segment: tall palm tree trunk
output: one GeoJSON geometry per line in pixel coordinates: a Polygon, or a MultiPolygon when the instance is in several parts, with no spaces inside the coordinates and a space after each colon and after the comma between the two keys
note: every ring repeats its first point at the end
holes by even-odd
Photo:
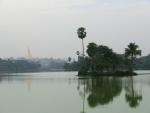
{"type": "Polygon", "coordinates": [[[82,38],[82,44],[83,52],[83,56],[85,56],[84,51],[84,43],[82,38]]]}

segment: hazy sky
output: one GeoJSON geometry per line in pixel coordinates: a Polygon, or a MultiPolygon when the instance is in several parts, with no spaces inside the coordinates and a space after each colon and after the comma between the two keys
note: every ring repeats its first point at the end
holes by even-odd
{"type": "Polygon", "coordinates": [[[86,45],[90,42],[95,42],[98,44],[102,44],[107,45],[114,49],[114,51],[118,52],[123,53],[125,48],[129,42],[136,42],[140,47],[143,51],[143,55],[146,55],[150,53],[150,0],[0,0],[0,57],[19,57],[26,56],[27,52],[27,47],[30,47],[31,52],[34,57],[59,57],[64,58],[70,56],[75,56],[76,51],[81,49],[81,40],[77,38],[76,31],[78,27],[82,26],[87,29],[87,36],[85,40],[86,45]]]}

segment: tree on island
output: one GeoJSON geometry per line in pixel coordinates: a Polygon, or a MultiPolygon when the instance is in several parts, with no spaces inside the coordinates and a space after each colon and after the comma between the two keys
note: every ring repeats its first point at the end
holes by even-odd
{"type": "Polygon", "coordinates": [[[88,56],[92,58],[95,54],[97,50],[98,45],[93,42],[91,43],[89,43],[87,47],[88,48],[86,52],[87,52],[88,56]]]}
{"type": "Polygon", "coordinates": [[[114,50],[108,47],[109,46],[101,45],[96,45],[98,44],[91,42],[93,43],[89,43],[87,47],[87,51],[86,51],[88,56],[80,58],[83,60],[79,60],[78,60],[78,64],[80,64],[79,68],[80,67],[81,67],[79,70],[79,75],[85,75],[91,73],[91,74],[102,75],[120,75],[118,76],[125,75],[135,75],[137,74],[133,72],[134,63],[136,58],[141,55],[141,50],[137,49],[140,48],[135,43],[131,43],[127,46],[129,47],[125,49],[125,55],[119,54],[113,51],[114,50]],[[125,69],[130,68],[127,70],[125,69]],[[127,64],[127,65],[125,64],[126,62],[127,64]],[[79,62],[80,61],[80,63],[79,62]]]}
{"type": "Polygon", "coordinates": [[[86,30],[84,27],[81,27],[77,29],[78,38],[82,39],[83,54],[80,55],[79,51],[77,51],[78,59],[78,61],[73,63],[70,63],[70,66],[75,67],[77,67],[76,70],[78,70],[78,74],[81,75],[93,74],[98,75],[119,75],[117,76],[126,75],[136,75],[136,73],[133,73],[133,65],[136,58],[141,55],[141,50],[138,49],[138,45],[134,44],[136,43],[131,43],[127,46],[129,47],[125,49],[125,54],[119,54],[115,52],[109,47],[105,45],[97,45],[96,43],[92,43],[94,42],[88,44],[87,49],[86,51],[88,56],[85,56],[84,49],[84,44],[83,40],[86,36],[87,35],[86,30]],[[128,70],[126,69],[129,68],[128,70]],[[126,64],[127,62],[127,66],[126,64]]]}
{"type": "Polygon", "coordinates": [[[128,66],[130,74],[134,74],[133,73],[134,62],[137,57],[137,56],[141,56],[141,50],[137,49],[140,47],[134,43],[130,43],[126,49],[125,47],[125,57],[127,61],[128,66]]]}
{"type": "Polygon", "coordinates": [[[85,30],[87,30],[83,27],[79,27],[81,28],[78,28],[77,32],[78,36],[78,38],[82,39],[82,44],[83,52],[83,56],[85,56],[84,51],[84,44],[83,40],[86,36],[86,34],[87,34],[85,30]]]}
{"type": "Polygon", "coordinates": [[[93,43],[89,43],[87,47],[87,53],[89,57],[88,56],[90,63],[89,62],[90,66],[90,69],[88,69],[92,72],[99,73],[109,72],[111,73],[115,71],[116,71],[117,66],[122,62],[121,60],[121,56],[118,54],[114,52],[113,51],[112,49],[107,46],[102,45],[98,45],[92,42],[93,43]]]}

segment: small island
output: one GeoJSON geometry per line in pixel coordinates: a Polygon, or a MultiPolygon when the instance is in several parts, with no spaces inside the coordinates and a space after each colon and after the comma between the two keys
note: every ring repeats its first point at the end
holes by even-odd
{"type": "MultiPolygon", "coordinates": [[[[120,53],[115,52],[109,47],[105,45],[99,45],[93,42],[89,43],[86,51],[87,55],[85,55],[84,50],[84,44],[83,40],[86,36],[87,35],[86,30],[84,27],[80,27],[77,31],[78,36],[81,40],[82,38],[82,45],[83,51],[82,49],[83,54],[78,51],[77,50],[78,60],[76,63],[76,66],[78,66],[78,75],[81,76],[120,76],[134,76],[138,74],[135,72],[134,71],[134,64],[139,55],[140,57],[142,51],[140,50],[138,45],[134,43],[129,43],[123,54],[118,54],[120,53]]],[[[72,60],[71,59],[69,56],[68,61],[72,60]]]]}
{"type": "Polygon", "coordinates": [[[88,75],[105,76],[129,76],[138,75],[133,71],[134,67],[134,62],[139,54],[140,56],[141,54],[141,50],[138,50],[138,45],[137,45],[134,43],[130,43],[126,49],[125,47],[125,53],[123,54],[119,54],[115,52],[107,46],[102,45],[98,45],[94,43],[89,43],[87,48],[87,52],[88,56],[84,57],[80,56],[79,59],[82,60],[82,65],[78,73],[79,76],[84,75],[88,75]]]}

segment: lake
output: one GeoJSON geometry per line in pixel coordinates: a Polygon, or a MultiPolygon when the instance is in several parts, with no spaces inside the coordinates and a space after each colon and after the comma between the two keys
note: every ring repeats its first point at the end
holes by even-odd
{"type": "Polygon", "coordinates": [[[143,74],[146,73],[150,73],[150,71],[138,71],[140,75],[133,77],[100,77],[96,78],[84,77],[84,78],[76,76],[78,72],[56,72],[34,73],[28,73],[6,74],[0,77],[0,113],[150,113],[150,109],[149,105],[150,99],[150,74],[143,74]]]}

